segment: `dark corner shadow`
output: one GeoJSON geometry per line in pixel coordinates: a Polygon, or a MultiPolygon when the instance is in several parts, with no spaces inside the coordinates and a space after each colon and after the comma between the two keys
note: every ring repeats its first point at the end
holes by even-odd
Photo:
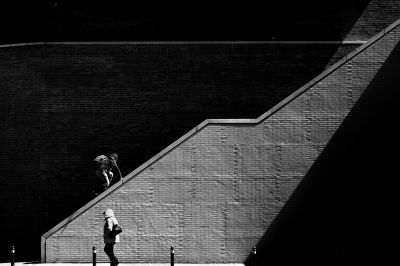
{"type": "Polygon", "coordinates": [[[285,1],[278,2],[268,5],[268,9],[261,9],[265,20],[269,22],[269,25],[263,25],[262,31],[266,31],[265,34],[271,34],[278,40],[315,40],[316,36],[320,40],[342,40],[348,35],[372,0],[348,0],[344,1],[328,0],[322,6],[313,1],[300,1],[294,2],[289,5],[285,1]],[[264,16],[266,11],[269,11],[268,16],[264,16]]]}
{"type": "MultiPolygon", "coordinates": [[[[332,8],[334,6],[335,11],[327,21],[324,19],[320,19],[322,21],[318,26],[322,32],[327,32],[325,38],[335,40],[344,40],[348,38],[353,39],[359,39],[359,36],[349,36],[354,28],[359,27],[357,23],[362,17],[362,16],[372,0],[362,0],[360,1],[330,1],[330,3],[326,3],[332,8]],[[331,23],[331,21],[340,21],[340,23],[331,23]]],[[[355,49],[356,45],[337,45],[335,52],[331,57],[329,62],[325,66],[325,70],[334,64],[339,60],[343,58],[355,49]]]]}
{"type": "MultiPolygon", "coordinates": [[[[257,245],[256,265],[285,265],[285,263],[304,263],[316,265],[339,265],[350,262],[358,266],[360,262],[383,262],[393,256],[389,239],[393,238],[395,209],[393,207],[396,187],[393,182],[398,176],[398,163],[397,159],[399,134],[396,128],[399,122],[397,106],[400,98],[400,47],[398,44],[391,54],[332,138],[257,245]]],[[[254,256],[250,254],[244,263],[249,266],[254,264],[254,256]]]]}

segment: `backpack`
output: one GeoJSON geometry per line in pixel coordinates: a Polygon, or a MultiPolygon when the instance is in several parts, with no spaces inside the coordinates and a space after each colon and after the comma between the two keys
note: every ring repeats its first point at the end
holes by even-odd
{"type": "Polygon", "coordinates": [[[112,231],[108,234],[110,234],[110,236],[114,237],[122,232],[122,227],[117,224],[114,224],[113,227],[112,231]]]}

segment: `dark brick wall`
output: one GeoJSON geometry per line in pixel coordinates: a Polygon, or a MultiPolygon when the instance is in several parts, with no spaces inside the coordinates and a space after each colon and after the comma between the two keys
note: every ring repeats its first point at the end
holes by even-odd
{"type": "Polygon", "coordinates": [[[1,152],[0,165],[0,204],[1,220],[0,225],[4,230],[5,239],[1,244],[1,259],[9,258],[8,253],[11,244],[18,244],[19,249],[29,253],[33,250],[39,250],[36,246],[39,242],[35,237],[40,231],[40,197],[41,193],[40,162],[39,138],[40,134],[40,115],[39,108],[40,104],[37,91],[40,86],[39,76],[40,72],[35,61],[39,54],[38,49],[19,48],[10,53],[2,49],[1,54],[0,88],[1,102],[1,137],[0,146],[1,152]]]}
{"type": "MultiPolygon", "coordinates": [[[[359,49],[339,65],[320,76],[267,115],[259,123],[247,124],[215,122],[201,127],[166,153],[147,164],[131,178],[90,204],[61,227],[46,234],[46,262],[91,262],[90,250],[92,246],[102,246],[102,212],[107,208],[114,209],[120,222],[126,227],[116,250],[119,258],[125,262],[156,263],[169,262],[169,246],[176,246],[176,261],[180,263],[223,263],[244,262],[249,254],[251,247],[256,245],[259,251],[257,265],[279,264],[283,262],[336,265],[345,260],[355,263],[372,259],[384,260],[382,252],[389,244],[381,240],[390,239],[387,218],[391,213],[387,205],[392,203],[388,186],[393,184],[393,177],[388,170],[395,170],[394,158],[387,157],[396,140],[394,128],[398,120],[394,113],[398,94],[398,81],[399,53],[400,27],[397,21],[397,26],[359,49]]],[[[99,252],[98,261],[107,262],[106,254],[99,252]]],[[[250,258],[246,264],[254,265],[250,258]]]]}
{"type": "MultiPolygon", "coordinates": [[[[204,1],[200,4],[189,5],[165,3],[150,6],[140,4],[136,5],[116,5],[112,7],[108,4],[99,4],[95,6],[88,4],[74,4],[67,1],[49,9],[49,24],[47,37],[53,40],[77,39],[82,40],[190,40],[269,40],[273,38],[277,40],[316,40],[342,40],[362,13],[371,0],[324,1],[323,5],[307,0],[299,2],[293,2],[289,4],[283,1],[276,1],[245,3],[237,3],[225,1],[204,1]]],[[[388,4],[383,4],[382,9],[389,8],[388,4]]]]}
{"type": "Polygon", "coordinates": [[[206,1],[196,5],[175,5],[168,3],[154,5],[143,3],[135,3],[115,1],[111,4],[88,1],[42,1],[38,3],[22,3],[17,2],[9,4],[2,3],[0,7],[5,11],[0,18],[0,28],[2,33],[0,43],[8,43],[42,41],[115,41],[119,40],[130,41],[145,41],[154,40],[158,41],[175,40],[185,41],[192,40],[198,41],[221,40],[285,40],[343,40],[346,36],[351,39],[368,39],[387,26],[398,17],[400,6],[397,0],[327,0],[322,4],[307,0],[290,3],[286,1],[273,1],[254,3],[213,2],[206,1]],[[358,26],[356,30],[351,29],[358,21],[358,26]]]}
{"type": "MultiPolygon", "coordinates": [[[[267,110],[356,47],[358,45],[285,45],[281,44],[223,45],[147,45],[55,45],[12,47],[0,47],[0,58],[1,133],[0,190],[0,212],[12,220],[11,227],[0,246],[1,250],[7,250],[11,244],[16,244],[20,260],[38,259],[41,235],[93,197],[90,193],[93,181],[87,167],[93,157],[101,153],[118,152],[121,157],[120,162],[124,175],[134,169],[206,118],[255,118],[267,110]]],[[[288,30],[284,23],[275,33],[268,28],[266,35],[237,35],[235,31],[227,35],[220,35],[227,27],[213,27],[219,31],[209,35],[197,28],[198,35],[207,40],[220,36],[225,40],[233,36],[241,36],[245,39],[270,40],[273,34],[277,39],[333,40],[366,40],[395,20],[399,13],[398,1],[369,1],[356,3],[350,1],[331,10],[321,6],[305,11],[306,17],[291,11],[272,23],[276,25],[286,18],[295,19],[302,26],[288,30]],[[314,28],[313,13],[326,18],[314,28]],[[321,7],[323,12],[316,12],[321,7]]],[[[83,35],[60,35],[64,30],[55,22],[52,34],[22,34],[24,29],[34,33],[38,26],[34,23],[48,19],[43,16],[39,21],[31,18],[30,23],[17,28],[18,36],[35,36],[34,39],[11,39],[17,41],[63,40],[67,39],[82,40],[83,36],[92,36],[89,28],[76,27],[85,31],[83,35]]],[[[156,32],[164,32],[164,28],[151,27],[154,31],[140,37],[147,40],[160,37],[156,32]]],[[[179,31],[167,32],[170,37],[179,40],[179,31]]],[[[242,30],[243,34],[254,24],[245,16],[248,27],[242,30]]],[[[68,9],[56,11],[67,14],[72,10],[68,9]]],[[[9,257],[1,252],[1,261],[9,257]]],[[[8,42],[3,34],[1,43],[8,42]]],[[[215,22],[211,18],[209,28],[215,22]]]]}
{"type": "MultiPolygon", "coordinates": [[[[92,198],[93,175],[89,170],[90,161],[100,153],[119,152],[122,172],[127,174],[207,118],[256,118],[312,78],[324,70],[327,64],[332,64],[331,57],[338,49],[338,45],[226,44],[204,44],[194,45],[151,44],[147,45],[53,45],[4,48],[0,51],[1,85],[3,122],[1,171],[3,176],[1,189],[3,214],[13,219],[13,230],[25,228],[27,219],[34,225],[29,229],[7,234],[5,245],[15,244],[23,257],[39,253],[39,236],[75,211],[92,198]]],[[[345,46],[341,55],[334,55],[338,60],[356,45],[345,46]]]]}

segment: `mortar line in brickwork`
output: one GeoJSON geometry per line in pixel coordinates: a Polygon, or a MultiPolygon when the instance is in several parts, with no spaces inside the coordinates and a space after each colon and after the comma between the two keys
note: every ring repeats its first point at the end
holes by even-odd
{"type": "Polygon", "coordinates": [[[349,111],[354,104],[353,97],[352,79],[353,71],[353,64],[351,63],[348,64],[348,69],[346,81],[347,88],[346,91],[346,100],[347,108],[349,111]]]}
{"type": "Polygon", "coordinates": [[[236,204],[237,202],[238,204],[240,195],[239,192],[239,170],[241,161],[240,154],[240,148],[239,144],[235,144],[234,147],[234,167],[233,180],[234,196],[234,200],[236,204]]]}
{"type": "Polygon", "coordinates": [[[311,133],[312,121],[311,102],[311,95],[306,95],[305,99],[306,103],[305,120],[306,118],[305,127],[305,142],[307,143],[311,143],[311,133]]]}
{"type": "MultiPolygon", "coordinates": [[[[347,56],[330,67],[315,78],[301,87],[295,92],[265,113],[257,119],[212,119],[206,120],[188,132],[149,160],[126,176],[124,183],[127,182],[165,156],[177,147],[205,128],[209,125],[216,124],[258,124],[260,123],[278,111],[318,83],[362,52],[400,25],[400,18],[397,21],[368,41],[368,42],[356,49],[347,56]]],[[[64,226],[67,225],[110,194],[123,185],[121,180],[119,182],[92,200],[44,234],[42,237],[46,239],[58,231],[64,226]]],[[[46,247],[42,244],[42,249],[46,247]]],[[[47,260],[42,257],[42,261],[47,260]]]]}
{"type": "Polygon", "coordinates": [[[149,187],[149,192],[148,190],[149,196],[149,204],[153,204],[155,200],[154,197],[155,190],[153,182],[150,182],[149,187]]]}
{"type": "Polygon", "coordinates": [[[319,44],[354,45],[361,45],[367,42],[366,40],[345,40],[341,41],[335,40],[307,40],[299,41],[301,40],[264,41],[232,41],[226,40],[228,41],[98,41],[76,42],[40,42],[18,43],[4,44],[0,45],[0,48],[30,46],[53,45],[155,45],[159,44],[162,45],[181,45],[222,44],[319,44]]]}

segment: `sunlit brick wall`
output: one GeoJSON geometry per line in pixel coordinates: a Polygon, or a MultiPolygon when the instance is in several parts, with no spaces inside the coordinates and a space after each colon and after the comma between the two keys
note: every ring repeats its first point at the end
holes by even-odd
{"type": "MultiPolygon", "coordinates": [[[[394,29],[350,59],[299,95],[288,98],[287,104],[260,123],[255,125],[233,124],[209,124],[184,141],[113,192],[48,238],[46,244],[46,262],[91,262],[91,246],[102,247],[102,212],[107,208],[112,208],[125,229],[116,248],[116,255],[124,262],[169,262],[169,246],[174,246],[176,250],[176,262],[187,263],[210,263],[243,262],[262,236],[296,187],[310,168],[346,116],[400,39],[399,26],[394,29]]],[[[99,251],[98,257],[100,261],[107,261],[105,254],[99,251]]]]}

